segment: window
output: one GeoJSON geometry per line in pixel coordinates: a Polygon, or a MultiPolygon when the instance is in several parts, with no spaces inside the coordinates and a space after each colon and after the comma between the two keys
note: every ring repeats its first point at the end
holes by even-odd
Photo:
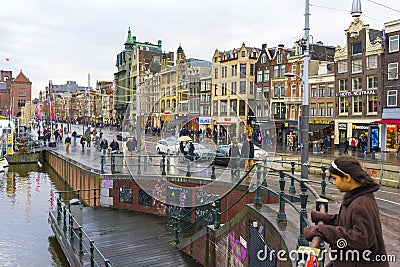
{"type": "Polygon", "coordinates": [[[285,65],[281,65],[280,70],[280,77],[284,77],[285,71],[285,65]]]}
{"type": "Polygon", "coordinates": [[[276,83],[274,83],[274,93],[273,97],[277,98],[278,96],[278,92],[279,94],[278,89],[278,84],[276,83]]]}
{"type": "Polygon", "coordinates": [[[254,83],[250,81],[249,86],[250,94],[253,95],[254,93],[254,83]]]}
{"type": "Polygon", "coordinates": [[[246,94],[246,81],[240,81],[240,94],[246,94]]]}
{"type": "Polygon", "coordinates": [[[261,61],[262,65],[264,63],[266,63],[266,56],[264,53],[261,57],[261,61]]]}
{"type": "Polygon", "coordinates": [[[310,98],[316,98],[316,85],[312,85],[311,87],[310,94],[310,98]]]}
{"type": "Polygon", "coordinates": [[[394,36],[389,36],[389,53],[394,52],[400,51],[399,50],[399,35],[392,35],[394,36]]]}
{"type": "Polygon", "coordinates": [[[214,116],[218,116],[218,101],[214,100],[216,101],[213,101],[213,114],[214,116]]]}
{"type": "Polygon", "coordinates": [[[316,105],[317,104],[314,103],[310,104],[310,116],[316,116],[316,105]]]}
{"type": "Polygon", "coordinates": [[[227,66],[223,66],[222,69],[222,78],[228,77],[227,76],[227,66]]]}
{"type": "Polygon", "coordinates": [[[237,82],[232,82],[231,85],[231,95],[235,95],[237,91],[237,82]]]}
{"type": "Polygon", "coordinates": [[[292,84],[291,89],[291,97],[295,97],[296,95],[296,87],[298,87],[294,84],[292,84]]]}
{"type": "Polygon", "coordinates": [[[262,82],[262,72],[263,71],[259,70],[257,72],[257,82],[262,82]]]}
{"type": "Polygon", "coordinates": [[[237,100],[231,100],[230,103],[230,115],[236,115],[237,111],[237,100]]]}
{"type": "Polygon", "coordinates": [[[359,43],[353,43],[352,46],[352,55],[354,55],[361,54],[362,52],[362,46],[361,42],[357,42],[359,43]]]}
{"type": "Polygon", "coordinates": [[[244,116],[245,114],[246,106],[246,102],[244,100],[240,100],[239,103],[239,116],[244,116]]]}
{"type": "Polygon", "coordinates": [[[240,78],[246,78],[246,64],[240,64],[240,78]]]}
{"type": "Polygon", "coordinates": [[[216,67],[215,72],[215,79],[218,79],[218,69],[216,67]]]}
{"type": "Polygon", "coordinates": [[[222,83],[222,94],[220,95],[227,95],[227,83],[222,83]]]}
{"type": "Polygon", "coordinates": [[[368,81],[368,89],[377,89],[378,87],[378,77],[376,76],[369,76],[367,77],[368,81]]]}
{"type": "Polygon", "coordinates": [[[337,82],[339,83],[338,86],[339,92],[346,91],[348,91],[348,80],[346,79],[342,79],[337,82]]]}
{"type": "Polygon", "coordinates": [[[250,64],[250,76],[254,76],[254,64],[250,64]]]}
{"type": "Polygon", "coordinates": [[[325,94],[325,85],[319,85],[318,90],[318,96],[319,98],[323,98],[325,94]]]}
{"type": "Polygon", "coordinates": [[[376,69],[378,65],[377,60],[378,62],[378,56],[376,55],[372,55],[367,57],[367,68],[370,69],[376,69]]]}
{"type": "Polygon", "coordinates": [[[262,88],[256,88],[256,100],[262,100],[262,95],[263,97],[262,92],[262,88]]]}
{"type": "Polygon", "coordinates": [[[338,73],[344,73],[348,72],[348,68],[347,61],[345,60],[340,60],[342,61],[338,61],[338,73]]]}
{"type": "Polygon", "coordinates": [[[391,80],[398,79],[398,62],[394,62],[396,63],[389,63],[388,66],[388,80],[391,80]]]}
{"type": "Polygon", "coordinates": [[[325,115],[325,104],[321,104],[321,102],[318,106],[318,116],[320,117],[324,117],[325,115]]]}
{"type": "Polygon", "coordinates": [[[327,110],[326,112],[328,117],[332,117],[333,115],[333,103],[328,103],[327,106],[327,110]]]}
{"type": "Polygon", "coordinates": [[[284,103],[280,102],[275,102],[271,104],[273,105],[272,106],[273,118],[276,119],[285,119],[286,115],[286,105],[284,103]]]}
{"type": "Polygon", "coordinates": [[[26,96],[26,92],[22,91],[19,91],[18,94],[19,97],[25,97],[26,96]]]}
{"type": "Polygon", "coordinates": [[[353,114],[361,114],[362,112],[362,96],[354,96],[353,99],[353,114]]]}
{"type": "Polygon", "coordinates": [[[327,93],[327,97],[333,97],[334,95],[334,85],[332,84],[328,84],[327,93]]]}
{"type": "Polygon", "coordinates": [[[295,74],[297,73],[297,66],[296,65],[292,65],[292,73],[295,74]]]}
{"type": "Polygon", "coordinates": [[[352,60],[352,73],[357,73],[362,72],[362,59],[356,59],[352,60]]]}
{"type": "Polygon", "coordinates": [[[281,83],[280,87],[281,85],[280,92],[280,96],[283,97],[285,96],[285,83],[281,83]]]}
{"type": "Polygon", "coordinates": [[[223,115],[227,115],[227,101],[221,101],[220,104],[220,114],[223,115]]]}
{"type": "Polygon", "coordinates": [[[352,81],[352,90],[354,91],[363,89],[362,88],[362,78],[358,77],[360,78],[353,78],[352,81]]]}
{"type": "Polygon", "coordinates": [[[266,82],[270,80],[270,74],[269,69],[265,69],[264,74],[264,82],[266,82]]]}
{"type": "Polygon", "coordinates": [[[346,97],[340,97],[339,100],[339,114],[343,115],[347,115],[348,111],[348,98],[346,97]]]}
{"type": "Polygon", "coordinates": [[[277,58],[277,62],[278,64],[282,63],[282,54],[278,54],[277,58]]]}
{"type": "Polygon", "coordinates": [[[388,91],[387,92],[387,106],[397,106],[397,90],[390,90],[388,91]]]}
{"type": "Polygon", "coordinates": [[[231,68],[231,75],[233,76],[237,76],[237,65],[232,65],[231,68]]]}
{"type": "Polygon", "coordinates": [[[378,99],[377,95],[367,95],[367,112],[370,113],[377,113],[378,107],[377,108],[378,103],[378,99]]]}
{"type": "Polygon", "coordinates": [[[245,51],[242,51],[241,56],[244,57],[246,56],[245,51]]]}
{"type": "Polygon", "coordinates": [[[18,99],[18,108],[24,107],[26,102],[26,100],[22,99],[18,99]]]}
{"type": "Polygon", "coordinates": [[[214,96],[217,96],[218,94],[217,95],[218,91],[218,85],[215,85],[214,90],[214,96]]]}
{"type": "Polygon", "coordinates": [[[279,66],[274,66],[274,78],[277,78],[279,75],[279,66]]]}

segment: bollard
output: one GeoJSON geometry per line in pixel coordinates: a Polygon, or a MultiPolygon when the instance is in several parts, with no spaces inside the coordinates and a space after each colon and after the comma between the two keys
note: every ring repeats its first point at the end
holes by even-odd
{"type": "Polygon", "coordinates": [[[214,202],[215,204],[215,221],[214,226],[216,229],[220,228],[220,216],[221,216],[220,212],[221,204],[221,200],[219,199],[214,202]]]}
{"type": "Polygon", "coordinates": [[[300,212],[300,232],[298,240],[298,246],[309,246],[309,242],[305,239],[304,234],[304,229],[307,225],[306,221],[307,215],[307,211],[306,207],[308,198],[307,189],[305,185],[305,181],[303,178],[300,182],[300,187],[301,191],[300,196],[300,203],[301,207],[300,212]]]}
{"type": "Polygon", "coordinates": [[[165,164],[165,155],[162,155],[161,164],[162,169],[162,173],[161,173],[164,177],[166,175],[165,164]]]}
{"type": "Polygon", "coordinates": [[[238,156],[236,160],[237,160],[236,172],[237,178],[236,176],[236,181],[239,181],[240,179],[240,166],[241,158],[239,157],[238,156]]]}
{"type": "Polygon", "coordinates": [[[97,200],[96,192],[97,190],[98,189],[94,188],[94,201],[93,206],[95,209],[97,200]]]}
{"type": "Polygon", "coordinates": [[[93,267],[94,265],[94,241],[90,240],[90,266],[93,267]]]}
{"type": "Polygon", "coordinates": [[[322,170],[321,175],[322,179],[321,184],[321,195],[324,196],[326,195],[326,185],[327,187],[326,178],[326,167],[324,166],[322,166],[321,169],[322,170]]]}
{"type": "Polygon", "coordinates": [[[113,154],[111,154],[111,173],[115,173],[115,158],[114,160],[115,155],[113,154]]]}
{"type": "Polygon", "coordinates": [[[267,173],[267,160],[265,157],[263,160],[263,178],[262,185],[266,187],[267,187],[267,183],[266,179],[267,173]]]}
{"type": "Polygon", "coordinates": [[[211,179],[214,179],[212,180],[216,179],[215,170],[215,160],[213,160],[212,163],[211,167],[212,171],[211,175],[211,179]]]}
{"type": "Polygon", "coordinates": [[[136,155],[138,156],[137,165],[138,165],[137,174],[137,175],[141,175],[141,171],[140,167],[141,161],[141,155],[140,154],[136,155]]]}
{"type": "Polygon", "coordinates": [[[257,164],[257,182],[256,186],[257,186],[256,190],[256,194],[254,200],[254,205],[257,207],[261,207],[262,205],[262,201],[260,195],[261,173],[261,168],[260,164],[257,164]]]}
{"type": "Polygon", "coordinates": [[[83,255],[83,244],[82,235],[83,237],[82,230],[82,226],[79,226],[79,230],[78,234],[79,240],[79,250],[78,254],[80,255],[83,255]]]}
{"type": "Polygon", "coordinates": [[[104,168],[105,160],[105,156],[103,155],[101,155],[101,173],[104,173],[104,168]]]}
{"type": "Polygon", "coordinates": [[[286,223],[287,221],[286,215],[285,212],[285,199],[284,201],[285,193],[284,191],[285,187],[285,182],[284,178],[285,174],[284,174],[283,170],[279,170],[279,174],[280,178],[279,183],[280,187],[279,198],[279,210],[277,218],[279,223],[286,223]]]}
{"type": "Polygon", "coordinates": [[[178,220],[175,218],[173,218],[174,230],[175,234],[174,232],[174,239],[175,245],[179,244],[179,235],[178,220]]]}
{"type": "Polygon", "coordinates": [[[191,177],[190,168],[190,161],[188,161],[187,168],[186,178],[187,177],[191,177]]]}
{"type": "MultiPolygon", "coordinates": [[[[289,192],[295,194],[296,192],[294,182],[294,177],[291,177],[291,180],[289,188],[289,192]]],[[[294,176],[295,166],[295,162],[291,162],[290,165],[291,163],[291,172],[292,176],[294,176]]]]}

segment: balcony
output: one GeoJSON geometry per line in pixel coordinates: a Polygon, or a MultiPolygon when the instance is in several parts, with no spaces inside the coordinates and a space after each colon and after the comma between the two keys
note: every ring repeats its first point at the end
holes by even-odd
{"type": "Polygon", "coordinates": [[[287,104],[301,104],[302,102],[302,97],[284,97],[284,103],[287,104]]]}

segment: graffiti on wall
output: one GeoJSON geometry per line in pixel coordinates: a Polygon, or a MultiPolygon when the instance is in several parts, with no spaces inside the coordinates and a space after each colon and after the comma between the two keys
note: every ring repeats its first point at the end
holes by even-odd
{"type": "Polygon", "coordinates": [[[238,238],[236,238],[235,234],[233,231],[229,233],[229,246],[231,249],[232,254],[241,262],[244,262],[247,256],[247,242],[241,236],[238,238]]]}
{"type": "Polygon", "coordinates": [[[378,179],[378,174],[377,170],[373,169],[365,168],[367,173],[372,177],[370,178],[377,179],[378,179]]]}
{"type": "Polygon", "coordinates": [[[155,185],[153,190],[152,191],[152,196],[154,196],[152,199],[152,206],[155,206],[159,215],[165,215],[166,209],[166,205],[164,204],[166,199],[166,197],[164,194],[164,189],[165,185],[161,182],[163,181],[158,180],[158,181],[155,185]]]}

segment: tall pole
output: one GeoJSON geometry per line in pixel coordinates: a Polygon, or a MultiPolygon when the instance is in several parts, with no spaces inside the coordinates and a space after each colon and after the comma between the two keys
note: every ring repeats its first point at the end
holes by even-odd
{"type": "Polygon", "coordinates": [[[309,118],[308,83],[309,61],[309,15],[310,17],[309,10],[309,0],[305,0],[305,34],[304,57],[304,67],[302,81],[303,79],[302,111],[301,109],[301,141],[303,145],[301,157],[301,177],[304,179],[308,179],[308,168],[309,160],[308,162],[309,144],[309,118]]]}
{"type": "Polygon", "coordinates": [[[141,135],[140,126],[141,128],[140,121],[140,80],[139,82],[140,77],[139,58],[139,47],[136,48],[137,52],[137,66],[136,71],[137,69],[136,84],[136,110],[137,108],[136,115],[136,131],[137,145],[138,153],[142,152],[141,151],[141,135]]]}
{"type": "Polygon", "coordinates": [[[90,101],[91,103],[90,98],[90,73],[88,73],[88,127],[90,127],[90,115],[91,117],[90,110],[90,101]]]}

